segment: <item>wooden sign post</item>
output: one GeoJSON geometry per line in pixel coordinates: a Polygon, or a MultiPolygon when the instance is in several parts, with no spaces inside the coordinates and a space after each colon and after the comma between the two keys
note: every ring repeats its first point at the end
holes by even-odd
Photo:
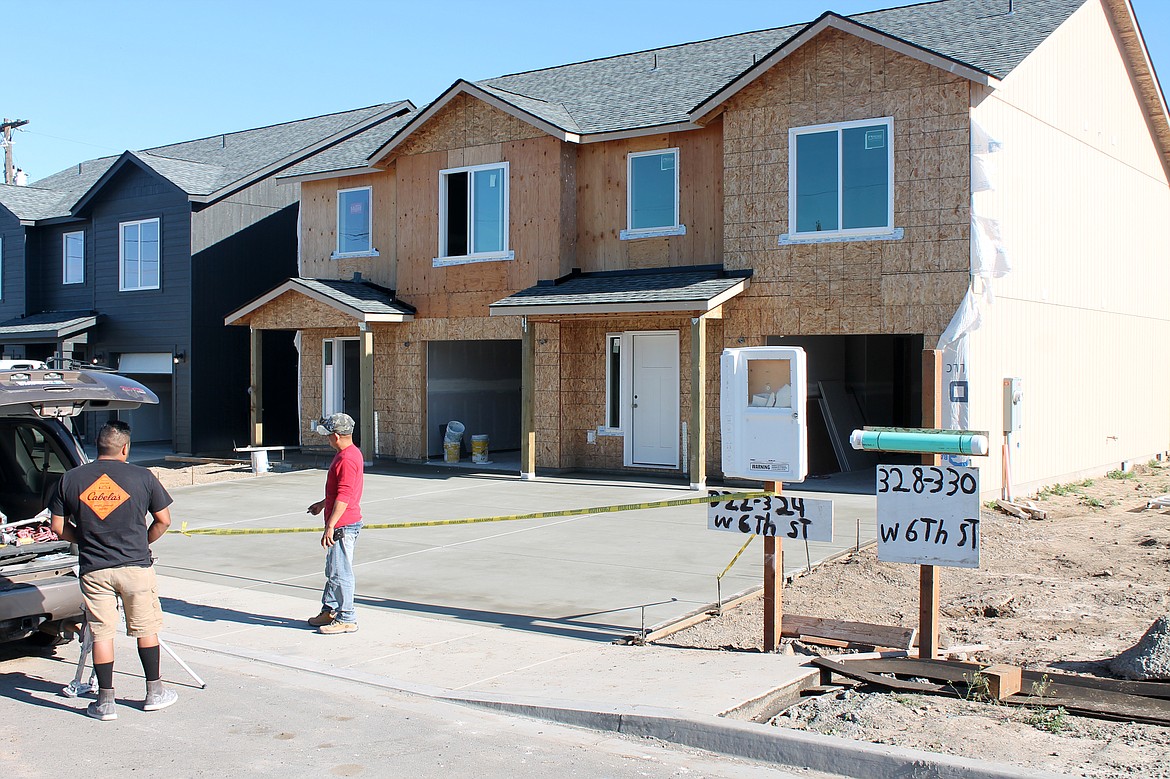
{"type": "MultiPolygon", "coordinates": [[[[781,536],[765,536],[763,549],[764,577],[764,629],[763,652],[775,652],[781,640],[783,608],[782,604],[783,566],[783,545],[781,536]]],[[[779,495],[782,490],[782,482],[764,482],[765,490],[779,495]]]]}
{"type": "MultiPolygon", "coordinates": [[[[919,659],[934,659],[939,649],[939,584],[936,565],[922,565],[920,570],[919,641],[919,659]]],[[[924,350],[922,364],[923,386],[922,397],[923,427],[937,429],[942,427],[941,408],[942,352],[938,350],[924,350]]],[[[923,465],[938,466],[942,458],[936,454],[927,454],[922,457],[923,465]]]]}
{"type": "Polygon", "coordinates": [[[758,498],[723,500],[727,493],[709,490],[708,529],[720,531],[764,536],[764,650],[770,652],[779,646],[782,632],[783,536],[794,540],[831,542],[833,535],[833,501],[781,495],[781,482],[764,482],[765,491],[773,494],[758,498]]]}

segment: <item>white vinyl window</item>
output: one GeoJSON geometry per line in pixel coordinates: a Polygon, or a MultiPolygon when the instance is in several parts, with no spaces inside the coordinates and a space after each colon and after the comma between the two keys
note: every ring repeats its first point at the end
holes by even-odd
{"type": "Polygon", "coordinates": [[[119,227],[120,241],[120,291],[156,289],[160,287],[160,251],[159,218],[120,223],[119,227]]]}
{"type": "Polygon", "coordinates": [[[68,232],[63,235],[63,250],[62,283],[67,285],[84,283],[84,231],[68,232]]]}
{"type": "Polygon", "coordinates": [[[630,153],[627,157],[627,229],[621,232],[620,239],[630,239],[644,237],[685,234],[685,228],[679,220],[679,149],[670,149],[630,153]]]}
{"type": "Polygon", "coordinates": [[[827,237],[845,238],[893,233],[893,180],[892,118],[882,118],[789,129],[789,236],[793,239],[827,237]]]}
{"type": "Polygon", "coordinates": [[[437,266],[482,261],[513,259],[514,253],[508,249],[509,211],[509,162],[440,170],[439,195],[439,256],[433,263],[437,266]]]}
{"type": "Polygon", "coordinates": [[[352,256],[378,256],[372,245],[372,218],[371,211],[372,187],[337,190],[337,244],[333,258],[352,256]]]}

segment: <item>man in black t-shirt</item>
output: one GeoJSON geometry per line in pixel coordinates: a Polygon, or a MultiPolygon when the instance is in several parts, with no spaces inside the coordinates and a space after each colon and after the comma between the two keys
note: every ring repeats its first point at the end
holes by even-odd
{"type": "Polygon", "coordinates": [[[150,470],[127,462],[130,444],[130,427],[122,421],[113,421],[102,427],[97,436],[98,460],[66,472],[49,504],[53,531],[61,538],[78,544],[81,588],[93,637],[93,662],[99,686],[98,700],[87,708],[87,715],[103,721],[117,719],[113,684],[114,640],[119,620],[116,603],[120,597],[124,608],[128,635],[136,637],[147,686],[144,710],[153,711],[172,705],[177,699],[177,693],[162,686],[158,634],[162,626],[162,613],[149,546],[169,529],[171,498],[150,470]],[[152,519],[148,527],[145,517],[149,512],[152,519]]]}

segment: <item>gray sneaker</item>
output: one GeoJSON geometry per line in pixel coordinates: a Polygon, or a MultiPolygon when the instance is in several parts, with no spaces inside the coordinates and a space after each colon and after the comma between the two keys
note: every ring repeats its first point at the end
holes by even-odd
{"type": "Polygon", "coordinates": [[[144,704],[144,711],[155,711],[163,709],[177,702],[178,696],[175,691],[164,687],[161,680],[147,681],[147,692],[144,704]]]}
{"type": "Polygon", "coordinates": [[[98,695],[98,700],[88,705],[86,710],[86,714],[91,717],[103,721],[108,721],[117,719],[118,715],[116,710],[115,693],[112,689],[110,690],[99,690],[98,695]]]}

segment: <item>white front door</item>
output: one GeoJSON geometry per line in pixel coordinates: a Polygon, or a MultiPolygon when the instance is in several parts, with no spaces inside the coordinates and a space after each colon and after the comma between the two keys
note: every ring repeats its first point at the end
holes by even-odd
{"type": "Polygon", "coordinates": [[[630,384],[630,423],[626,446],[627,464],[677,468],[679,464],[680,423],[679,418],[679,339],[677,331],[644,333],[631,333],[630,384]]]}

